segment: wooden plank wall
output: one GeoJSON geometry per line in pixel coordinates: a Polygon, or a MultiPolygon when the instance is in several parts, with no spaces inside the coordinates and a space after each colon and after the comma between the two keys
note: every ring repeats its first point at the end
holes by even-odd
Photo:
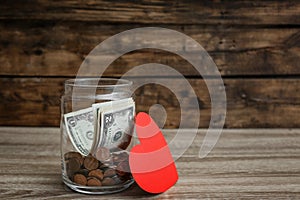
{"type": "MultiPolygon", "coordinates": [[[[184,33],[195,39],[210,53],[217,65],[225,83],[228,107],[225,128],[277,127],[299,127],[300,123],[300,23],[300,1],[279,1],[239,0],[235,1],[225,0],[213,1],[209,0],[199,1],[194,0],[184,1],[173,0],[125,1],[121,0],[113,1],[104,0],[60,1],[32,0],[28,1],[14,0],[1,1],[0,9],[0,125],[29,126],[58,126],[60,118],[60,97],[63,91],[63,81],[75,76],[83,59],[94,47],[108,37],[131,28],[155,26],[173,29],[184,33]]],[[[104,74],[108,77],[119,77],[134,66],[150,62],[156,62],[172,66],[186,77],[194,88],[201,105],[200,127],[207,127],[210,119],[210,101],[207,89],[201,76],[183,59],[171,53],[152,49],[130,52],[116,60],[104,74]]],[[[145,86],[136,92],[139,111],[146,111],[152,104],[159,103],[165,106],[168,113],[166,128],[178,128],[180,114],[176,100],[167,89],[159,86],[145,86]]]]}

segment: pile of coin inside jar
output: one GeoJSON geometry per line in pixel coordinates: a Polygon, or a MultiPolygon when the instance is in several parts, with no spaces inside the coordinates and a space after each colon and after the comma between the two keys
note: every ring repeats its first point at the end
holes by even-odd
{"type": "Polygon", "coordinates": [[[69,179],[75,183],[79,185],[86,186],[110,186],[119,184],[131,179],[132,177],[130,171],[128,160],[128,154],[126,151],[118,152],[110,152],[110,150],[104,147],[99,147],[94,156],[90,154],[86,156],[82,156],[79,152],[68,152],[64,154],[65,166],[66,172],[69,179]]]}

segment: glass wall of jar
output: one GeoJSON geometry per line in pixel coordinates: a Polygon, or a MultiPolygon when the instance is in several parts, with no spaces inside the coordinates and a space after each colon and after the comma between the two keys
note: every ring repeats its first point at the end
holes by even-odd
{"type": "Polygon", "coordinates": [[[130,172],[128,161],[128,153],[132,146],[132,137],[134,130],[134,126],[135,106],[132,98],[130,88],[133,82],[122,79],[116,79],[78,78],[65,81],[65,89],[61,101],[61,153],[62,175],[63,182],[69,187],[74,190],[82,193],[93,194],[104,194],[118,192],[128,188],[134,181],[130,172]]]}

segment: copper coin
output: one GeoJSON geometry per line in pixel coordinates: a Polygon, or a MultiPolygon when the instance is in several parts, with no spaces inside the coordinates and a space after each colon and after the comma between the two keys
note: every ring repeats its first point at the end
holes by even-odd
{"type": "Polygon", "coordinates": [[[84,187],[87,183],[87,180],[85,176],[81,174],[75,174],[73,178],[74,182],[80,185],[84,185],[84,187]]]}
{"type": "Polygon", "coordinates": [[[81,174],[87,177],[88,177],[89,171],[90,170],[84,169],[80,169],[77,173],[81,174]]]}
{"type": "Polygon", "coordinates": [[[79,158],[82,157],[80,153],[76,152],[68,152],[64,154],[64,158],[67,160],[71,158],[75,157],[79,158]]]}
{"type": "Polygon", "coordinates": [[[96,169],[91,171],[90,171],[88,175],[88,176],[93,177],[95,177],[99,179],[100,180],[102,180],[104,175],[103,174],[102,170],[98,169],[96,169]]]}
{"type": "Polygon", "coordinates": [[[102,185],[104,186],[108,186],[115,185],[115,181],[111,178],[109,177],[107,177],[102,180],[102,185]]]}
{"type": "Polygon", "coordinates": [[[99,147],[97,150],[95,155],[97,159],[101,161],[102,162],[103,162],[109,159],[110,157],[110,150],[107,148],[103,147],[99,147]]]}
{"type": "Polygon", "coordinates": [[[123,175],[123,177],[117,176],[113,176],[115,177],[111,177],[115,182],[115,184],[119,184],[126,181],[128,179],[125,179],[123,175]]]}
{"type": "Polygon", "coordinates": [[[76,152],[68,152],[64,154],[64,159],[67,160],[71,159],[72,158],[77,158],[80,162],[82,166],[83,163],[83,159],[84,159],[80,153],[76,152]]]}
{"type": "Polygon", "coordinates": [[[129,180],[132,180],[133,179],[131,175],[131,174],[128,173],[124,176],[119,176],[115,177],[117,178],[113,177],[116,182],[116,178],[120,179],[119,180],[119,184],[121,182],[125,182],[129,180]]]}
{"type": "Polygon", "coordinates": [[[87,185],[90,186],[101,186],[102,184],[100,180],[95,177],[89,177],[87,180],[87,185]]]}
{"type": "Polygon", "coordinates": [[[129,163],[127,161],[123,161],[119,163],[116,169],[116,171],[119,176],[123,176],[130,172],[130,170],[129,163]]]}
{"type": "Polygon", "coordinates": [[[85,157],[84,162],[84,167],[89,170],[93,170],[98,168],[99,166],[99,161],[97,159],[90,155],[89,155],[85,157]]]}
{"type": "Polygon", "coordinates": [[[115,175],[116,175],[116,171],[113,169],[110,168],[104,171],[104,177],[111,177],[115,175]]]}
{"type": "Polygon", "coordinates": [[[81,165],[79,160],[78,159],[74,157],[75,158],[72,158],[66,161],[66,170],[69,177],[72,177],[76,172],[80,170],[81,165]]]}

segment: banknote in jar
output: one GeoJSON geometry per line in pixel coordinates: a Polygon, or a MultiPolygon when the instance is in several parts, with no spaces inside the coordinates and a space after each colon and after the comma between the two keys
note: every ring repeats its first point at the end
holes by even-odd
{"type": "Polygon", "coordinates": [[[96,115],[95,121],[97,122],[95,126],[95,138],[93,146],[93,151],[100,147],[105,147],[112,150],[117,149],[126,149],[129,144],[130,143],[134,127],[135,104],[132,98],[127,98],[129,99],[125,99],[118,101],[114,101],[110,103],[112,104],[106,103],[100,105],[100,108],[96,109],[97,105],[93,105],[94,111],[96,115]]]}
{"type": "Polygon", "coordinates": [[[80,153],[86,157],[89,153],[94,154],[98,148],[103,147],[113,150],[122,149],[126,149],[129,144],[130,143],[134,127],[135,104],[132,98],[126,98],[126,99],[94,104],[88,108],[69,113],[64,115],[64,121],[68,135],[75,149],[80,153]]]}

